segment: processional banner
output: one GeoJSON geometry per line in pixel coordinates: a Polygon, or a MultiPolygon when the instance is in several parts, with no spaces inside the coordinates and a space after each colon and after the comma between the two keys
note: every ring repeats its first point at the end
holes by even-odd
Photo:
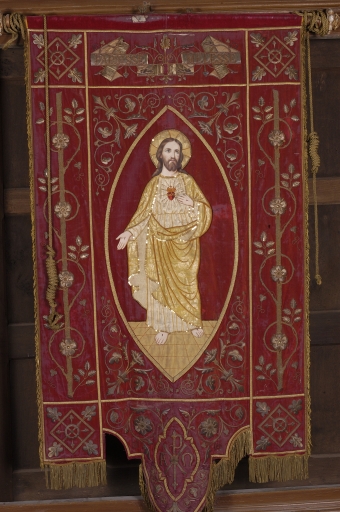
{"type": "Polygon", "coordinates": [[[306,258],[306,210],[304,145],[303,30],[300,15],[155,15],[129,16],[28,17],[28,92],[36,298],[38,389],[41,433],[41,460],[53,488],[94,485],[105,482],[105,433],[119,437],[129,458],[141,458],[140,484],[149,506],[157,511],[186,512],[212,508],[214,490],[232,480],[236,463],[248,453],[251,481],[285,480],[306,477],[309,448],[308,333],[306,258]]]}

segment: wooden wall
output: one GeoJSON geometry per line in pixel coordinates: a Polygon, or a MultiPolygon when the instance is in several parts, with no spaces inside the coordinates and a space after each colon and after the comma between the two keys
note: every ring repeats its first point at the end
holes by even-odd
{"type": "MultiPolygon", "coordinates": [[[[0,300],[0,501],[116,496],[123,495],[139,495],[137,461],[127,461],[123,448],[115,438],[108,438],[108,485],[99,488],[82,490],[76,489],[60,492],[46,490],[43,473],[39,469],[38,452],[37,411],[35,394],[33,281],[28,186],[29,188],[23,53],[21,46],[0,52],[0,124],[1,142],[0,215],[3,210],[1,188],[3,183],[5,217],[1,216],[0,233],[1,247],[0,258],[0,300]]],[[[241,461],[237,471],[235,481],[228,489],[236,491],[247,489],[261,490],[266,488],[277,489],[283,487],[296,488],[310,486],[340,485],[340,265],[339,261],[340,237],[340,167],[339,163],[340,137],[340,39],[312,40],[312,58],[315,116],[315,124],[320,136],[321,168],[318,178],[323,192],[319,213],[321,273],[323,280],[321,288],[311,281],[311,381],[313,454],[310,464],[310,477],[308,481],[264,484],[249,484],[248,479],[247,460],[241,461]]],[[[313,218],[310,210],[311,235],[311,271],[313,276],[314,263],[313,218]]]]}

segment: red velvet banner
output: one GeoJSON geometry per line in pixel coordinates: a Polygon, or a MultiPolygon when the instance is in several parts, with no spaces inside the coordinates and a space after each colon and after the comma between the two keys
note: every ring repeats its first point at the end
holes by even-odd
{"type": "Polygon", "coordinates": [[[105,459],[104,433],[115,435],[122,441],[130,458],[142,458],[145,492],[156,511],[201,511],[209,492],[231,480],[235,465],[244,454],[249,453],[251,478],[255,481],[304,477],[309,449],[307,378],[305,364],[308,359],[305,260],[305,220],[301,17],[294,15],[182,15],[47,17],[29,17],[29,95],[31,122],[37,322],[40,408],[42,431],[42,463],[56,476],[52,486],[79,484],[77,477],[66,477],[62,467],[86,467],[85,485],[97,482],[90,469],[105,459]]]}

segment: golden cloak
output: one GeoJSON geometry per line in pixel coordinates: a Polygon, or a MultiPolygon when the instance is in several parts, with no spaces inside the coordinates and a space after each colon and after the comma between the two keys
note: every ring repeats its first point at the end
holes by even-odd
{"type": "Polygon", "coordinates": [[[157,330],[164,330],[168,332],[202,327],[201,314],[201,304],[197,278],[200,260],[200,250],[199,239],[209,228],[212,216],[211,207],[193,178],[185,173],[178,173],[170,177],[159,175],[151,179],[144,190],[137,210],[126,229],[132,233],[128,246],[129,283],[132,287],[133,296],[148,312],[147,322],[157,330]],[[183,205],[176,199],[176,195],[186,193],[195,202],[192,207],[183,205]],[[175,190],[174,198],[170,200],[169,191],[175,190]]]}

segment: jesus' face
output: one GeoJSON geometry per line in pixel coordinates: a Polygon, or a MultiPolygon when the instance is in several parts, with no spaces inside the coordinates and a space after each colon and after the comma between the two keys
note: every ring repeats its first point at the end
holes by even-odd
{"type": "Polygon", "coordinates": [[[163,161],[163,163],[167,170],[171,172],[175,172],[178,168],[178,164],[180,156],[180,146],[174,141],[173,141],[166,143],[163,149],[161,157],[163,161]]]}

